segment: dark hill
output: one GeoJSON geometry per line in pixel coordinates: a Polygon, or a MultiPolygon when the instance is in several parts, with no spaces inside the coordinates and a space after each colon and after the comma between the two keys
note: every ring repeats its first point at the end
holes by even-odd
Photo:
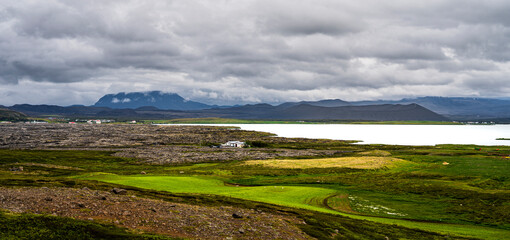
{"type": "Polygon", "coordinates": [[[355,106],[329,107],[314,106],[307,104],[302,104],[297,106],[291,107],[283,110],[270,113],[266,115],[266,118],[271,119],[284,119],[307,120],[362,120],[385,121],[403,121],[410,120],[433,121],[448,121],[448,119],[421,106],[416,104],[402,105],[395,105],[391,104],[381,105],[355,106]]]}
{"type": "Polygon", "coordinates": [[[510,101],[506,100],[479,98],[455,98],[433,97],[423,97],[425,98],[409,99],[403,99],[402,102],[414,102],[441,114],[463,116],[474,116],[497,117],[510,117],[510,101]]]}
{"type": "Polygon", "coordinates": [[[0,108],[0,121],[26,121],[28,116],[22,113],[8,109],[2,108],[0,108]]]}
{"type": "Polygon", "coordinates": [[[201,111],[203,113],[207,113],[226,118],[253,119],[267,119],[290,120],[363,120],[386,121],[401,121],[410,120],[433,121],[448,121],[448,119],[425,108],[416,104],[402,105],[387,104],[383,105],[357,106],[327,107],[315,106],[308,104],[301,104],[287,107],[277,106],[273,106],[266,104],[258,104],[256,105],[248,105],[240,107],[221,109],[212,109],[201,111]]]}
{"type": "Polygon", "coordinates": [[[115,109],[134,109],[142,107],[151,106],[159,109],[170,110],[198,110],[212,108],[209,105],[197,102],[186,100],[177,94],[173,93],[166,93],[159,91],[152,91],[150,92],[137,92],[125,93],[123,92],[115,94],[108,94],[99,99],[94,105],[96,107],[107,107],[115,109]]]}
{"type": "Polygon", "coordinates": [[[246,119],[266,119],[289,120],[368,120],[381,121],[400,120],[447,121],[448,119],[425,108],[416,104],[403,105],[395,104],[360,106],[353,106],[331,107],[314,106],[309,104],[301,104],[285,108],[264,104],[247,105],[236,107],[186,111],[176,110],[163,110],[152,107],[142,107],[135,109],[113,109],[105,107],[94,107],[78,106],[64,107],[49,105],[30,105],[29,104],[11,106],[10,109],[34,116],[54,115],[67,116],[122,118],[151,119],[199,118],[212,117],[246,119]]]}
{"type": "Polygon", "coordinates": [[[106,110],[107,108],[90,107],[82,106],[75,106],[65,107],[53,105],[36,105],[24,104],[20,104],[9,107],[9,109],[24,113],[30,116],[53,115],[71,116],[76,115],[82,116],[93,115],[97,114],[99,112],[106,110]]]}
{"type": "Polygon", "coordinates": [[[331,107],[350,106],[385,105],[383,104],[399,104],[404,105],[413,104],[417,104],[437,113],[447,117],[453,120],[493,120],[510,118],[510,99],[471,98],[461,97],[432,97],[407,98],[398,100],[354,101],[356,102],[349,102],[336,99],[336,100],[307,101],[297,102],[290,102],[284,103],[278,106],[281,110],[302,104],[307,104],[315,106],[331,107]]]}
{"type": "Polygon", "coordinates": [[[248,104],[249,105],[240,106],[225,108],[220,108],[208,109],[200,111],[195,111],[195,113],[200,113],[202,117],[215,117],[227,118],[250,119],[260,119],[260,116],[264,116],[266,113],[274,111],[277,108],[268,104],[256,104],[252,105],[248,104]]]}
{"type": "Polygon", "coordinates": [[[145,106],[137,108],[136,109],[136,110],[141,111],[157,111],[161,110],[157,108],[152,106],[145,106]]]}
{"type": "Polygon", "coordinates": [[[312,101],[290,102],[288,102],[281,104],[277,106],[278,108],[283,109],[303,104],[306,104],[314,106],[329,107],[334,107],[347,106],[351,105],[349,102],[338,99],[326,99],[328,100],[312,101]]]}
{"type": "Polygon", "coordinates": [[[257,114],[261,114],[265,113],[269,111],[272,111],[277,108],[269,104],[263,104],[252,104],[254,105],[248,104],[248,105],[232,107],[228,108],[217,108],[208,110],[204,110],[204,112],[223,112],[235,114],[236,113],[246,113],[257,114]]]}
{"type": "Polygon", "coordinates": [[[374,101],[369,101],[351,102],[352,105],[367,105],[390,104],[411,104],[413,103],[418,104],[439,114],[450,117],[451,119],[462,120],[469,119],[473,120],[476,119],[505,118],[510,117],[510,100],[497,99],[481,98],[448,97],[419,97],[421,98],[404,99],[396,101],[388,101],[384,100],[374,101]]]}

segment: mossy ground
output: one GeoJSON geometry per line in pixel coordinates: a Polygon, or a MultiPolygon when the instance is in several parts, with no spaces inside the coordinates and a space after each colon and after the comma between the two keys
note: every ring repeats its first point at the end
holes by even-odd
{"type": "MultiPolygon", "coordinates": [[[[461,145],[444,145],[429,147],[374,145],[352,145],[341,142],[328,141],[324,142],[267,143],[267,147],[276,147],[307,149],[337,149],[342,157],[360,158],[383,155],[405,160],[408,164],[372,169],[357,169],[342,167],[320,167],[320,160],[310,158],[319,167],[301,168],[278,168],[260,165],[246,165],[242,161],[175,165],[141,165],[138,160],[114,157],[112,151],[13,150],[0,150],[0,186],[48,186],[87,187],[95,189],[109,189],[119,183],[143,196],[186,202],[195,204],[216,205],[228,204],[271,211],[290,211],[308,223],[302,227],[308,234],[322,239],[333,238],[350,238],[371,239],[389,236],[412,239],[450,238],[446,234],[452,234],[459,237],[490,239],[510,239],[510,174],[509,147],[492,147],[461,145]],[[13,172],[8,169],[17,166],[24,166],[24,172],[13,172]],[[86,180],[77,176],[88,176],[105,182],[86,180]],[[147,171],[149,175],[141,176],[140,171],[147,171]],[[98,173],[110,173],[110,175],[95,175],[98,173]]],[[[27,236],[35,236],[48,227],[38,223],[45,216],[19,215],[13,216],[2,214],[0,220],[34,226],[27,236]]],[[[84,230],[78,230],[72,234],[86,236],[98,232],[99,236],[110,236],[108,231],[92,230],[98,228],[109,229],[109,226],[78,227],[84,222],[49,217],[51,221],[62,221],[84,230]]],[[[13,234],[14,228],[8,227],[1,234],[13,234]]],[[[114,230],[115,234],[133,234],[122,230],[114,230]]],[[[135,239],[141,236],[132,235],[135,239]]]]}
{"type": "Polygon", "coordinates": [[[110,239],[143,240],[164,240],[177,239],[168,237],[155,235],[139,234],[134,233],[122,228],[117,227],[111,224],[103,224],[91,221],[87,221],[44,215],[26,214],[13,214],[0,211],[0,239],[74,239],[78,240],[93,239],[110,239]]]}

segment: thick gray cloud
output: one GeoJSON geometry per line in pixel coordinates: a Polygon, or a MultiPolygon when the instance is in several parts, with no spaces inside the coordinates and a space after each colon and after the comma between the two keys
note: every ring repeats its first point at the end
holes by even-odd
{"type": "Polygon", "coordinates": [[[382,99],[432,95],[452,96],[508,97],[510,69],[510,2],[502,0],[434,0],[421,2],[397,0],[382,1],[376,0],[348,1],[328,0],[310,1],[231,0],[149,1],[122,0],[106,1],[22,0],[18,1],[0,0],[0,104],[9,105],[18,103],[75,104],[91,104],[104,94],[125,91],[160,90],[179,93],[186,98],[210,103],[223,104],[261,102],[275,102],[337,98],[349,100],[382,99]]]}

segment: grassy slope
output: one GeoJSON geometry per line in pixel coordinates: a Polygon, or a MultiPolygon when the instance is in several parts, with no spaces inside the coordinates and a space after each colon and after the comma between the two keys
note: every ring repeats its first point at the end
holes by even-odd
{"type": "Polygon", "coordinates": [[[301,208],[305,209],[346,216],[357,219],[368,220],[381,223],[390,224],[397,224],[405,227],[416,228],[446,234],[452,234],[467,237],[471,237],[487,239],[501,239],[501,236],[507,235],[510,236],[510,231],[469,225],[431,223],[363,216],[342,213],[328,209],[323,206],[313,203],[321,203],[323,199],[336,193],[339,193],[329,189],[312,187],[278,186],[241,187],[225,186],[222,181],[200,177],[149,176],[125,176],[101,174],[87,177],[87,179],[104,181],[106,182],[170,192],[187,193],[213,194],[280,205],[284,206],[301,208]]]}
{"type": "MultiPolygon", "coordinates": [[[[188,176],[184,177],[178,176],[124,176],[108,174],[100,174],[98,175],[87,176],[83,179],[102,181],[112,183],[156,190],[161,191],[166,191],[178,193],[189,193],[212,194],[270,203],[290,207],[297,207],[305,209],[320,211],[326,210],[320,206],[308,205],[312,199],[321,201],[327,197],[337,192],[330,189],[309,187],[291,186],[266,186],[244,187],[225,185],[223,181],[205,177],[196,177],[188,176]]],[[[333,212],[326,209],[327,212],[333,212]]]]}
{"type": "Polygon", "coordinates": [[[232,181],[240,184],[253,185],[298,184],[315,184],[320,181],[322,187],[346,191],[354,198],[350,201],[359,212],[366,214],[397,218],[408,218],[422,220],[431,220],[445,222],[494,226],[510,230],[510,170],[510,162],[505,156],[509,154],[509,149],[497,149],[502,147],[484,147],[482,151],[478,151],[468,146],[440,146],[406,151],[401,150],[395,151],[393,156],[405,159],[415,164],[392,169],[374,171],[342,172],[332,169],[293,172],[289,169],[286,173],[277,169],[234,169],[238,172],[232,174],[242,176],[257,173],[251,177],[231,177],[232,181]],[[397,216],[374,211],[370,207],[385,206],[399,211],[404,216],[397,216]],[[449,162],[448,166],[442,163],[449,162]]]}
{"type": "MultiPolygon", "coordinates": [[[[109,156],[110,153],[101,151],[38,151],[16,150],[0,150],[0,186],[36,186],[75,187],[79,188],[88,187],[92,189],[107,190],[120,186],[93,181],[86,181],[69,178],[71,176],[81,175],[94,169],[101,169],[105,171],[123,173],[133,173],[135,166],[139,171],[149,167],[145,165],[133,164],[132,160],[109,156]],[[25,166],[25,171],[15,173],[5,170],[12,166],[21,166],[25,166]],[[126,166],[131,170],[125,171],[126,166]]],[[[389,226],[338,216],[322,214],[318,212],[302,211],[247,201],[236,200],[235,198],[223,197],[217,195],[189,194],[173,194],[130,187],[126,187],[133,194],[155,198],[192,204],[219,206],[230,205],[253,209],[261,209],[277,213],[281,211],[288,212],[296,215],[308,223],[300,226],[307,233],[320,239],[332,239],[336,237],[352,239],[379,239],[385,236],[393,236],[398,238],[429,239],[445,239],[444,236],[419,230],[414,230],[396,226],[389,226]]],[[[52,227],[41,225],[33,225],[29,219],[20,218],[18,223],[21,228],[32,226],[31,230],[18,235],[17,228],[9,226],[3,230],[3,236],[24,236],[29,239],[38,235],[40,231],[51,231],[52,227]]],[[[54,220],[80,228],[82,221],[56,218],[54,220]]],[[[171,167],[149,166],[154,171],[167,172],[171,167]]],[[[96,239],[108,238],[112,236],[107,233],[93,232],[98,234],[96,239]]],[[[217,166],[217,164],[199,164],[203,166],[217,166]]],[[[83,233],[73,232],[78,238],[83,233]]],[[[97,231],[93,229],[89,229],[84,232],[97,231]]],[[[183,169],[188,169],[191,167],[176,167],[183,169]]],[[[39,219],[46,219],[40,216],[35,216],[39,219]]],[[[6,220],[11,222],[13,217],[6,220]]]]}
{"type": "MultiPolygon", "coordinates": [[[[380,222],[402,224],[406,226],[443,232],[457,232],[486,239],[510,239],[508,224],[510,209],[510,200],[508,192],[510,188],[510,161],[506,158],[510,153],[508,148],[490,147],[464,146],[409,147],[379,146],[351,146],[360,150],[381,149],[392,153],[392,157],[398,157],[414,163],[397,169],[370,170],[364,171],[333,168],[321,169],[276,169],[253,166],[248,167],[235,162],[229,163],[212,163],[173,167],[169,166],[150,166],[137,164],[134,160],[109,156],[112,152],[98,151],[22,151],[0,150],[0,184],[34,184],[59,178],[65,183],[67,177],[95,172],[106,172],[118,174],[136,174],[143,170],[159,175],[168,174],[177,174],[184,170],[190,181],[196,178],[188,175],[213,175],[198,178],[195,189],[183,188],[181,192],[195,192],[217,194],[296,207],[301,207],[326,212],[332,212],[321,205],[322,200],[332,192],[346,193],[358,198],[351,203],[369,201],[366,205],[378,205],[385,206],[406,214],[406,218],[471,224],[467,225],[412,222],[403,220],[352,215],[347,215],[353,218],[368,219],[380,222]],[[12,175],[7,169],[12,166],[25,164],[26,174],[12,175]],[[250,184],[260,186],[248,188],[224,186],[218,177],[232,183],[250,184]],[[308,186],[318,190],[313,195],[292,195],[304,193],[308,186]],[[278,190],[283,186],[287,193],[278,194],[279,199],[272,199],[276,194],[269,189],[278,190]],[[59,168],[51,165],[68,166],[81,169],[59,168]],[[490,225],[501,229],[485,228],[481,225],[490,225]],[[40,163],[35,165],[25,163],[40,163]],[[443,165],[445,161],[450,165],[443,165]]],[[[171,181],[161,185],[161,177],[149,176],[156,179],[161,188],[185,186],[185,182],[172,185],[171,181]]],[[[366,214],[387,217],[396,217],[379,213],[363,212],[363,209],[354,209],[366,214]]]]}

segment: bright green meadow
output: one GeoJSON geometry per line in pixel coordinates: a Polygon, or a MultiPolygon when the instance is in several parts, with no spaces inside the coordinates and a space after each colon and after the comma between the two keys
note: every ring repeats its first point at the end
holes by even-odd
{"type": "Polygon", "coordinates": [[[299,208],[327,213],[340,215],[387,224],[397,224],[405,227],[416,228],[448,234],[454,234],[467,237],[477,237],[489,239],[504,239],[503,236],[508,235],[510,231],[456,224],[449,224],[449,225],[434,223],[420,222],[383,218],[363,216],[343,213],[332,210],[323,205],[323,201],[327,198],[342,193],[327,188],[292,186],[252,186],[250,187],[227,185],[222,181],[215,179],[200,177],[158,176],[123,176],[108,174],[95,174],[91,176],[81,177],[80,178],[103,181],[105,182],[169,192],[180,193],[191,193],[220,195],[224,196],[268,203],[289,207],[299,208]]]}

